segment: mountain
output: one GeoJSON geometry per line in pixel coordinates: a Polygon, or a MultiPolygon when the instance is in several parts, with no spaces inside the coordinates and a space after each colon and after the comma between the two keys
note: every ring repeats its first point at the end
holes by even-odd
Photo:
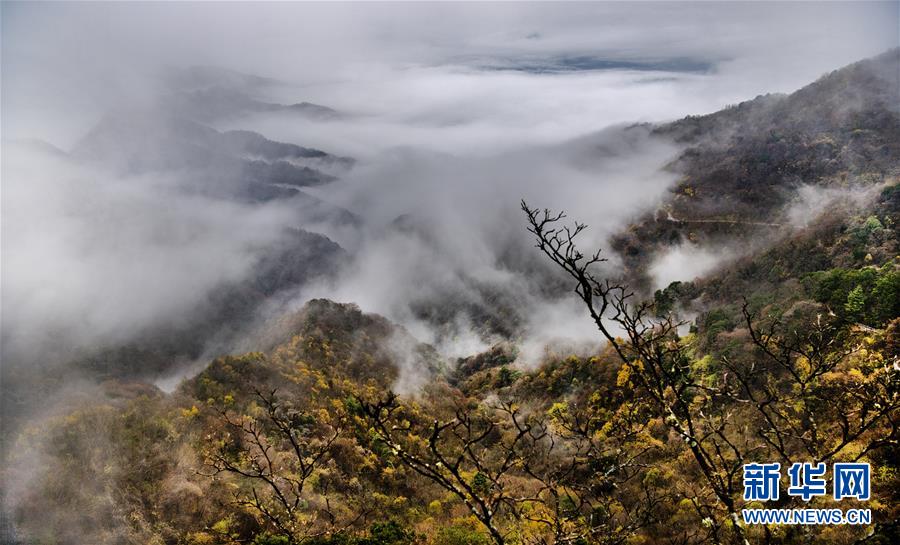
{"type": "Polygon", "coordinates": [[[899,48],[831,73],[790,95],[765,95],[706,116],[693,116],[654,128],[654,133],[688,146],[669,168],[681,177],[660,208],[638,219],[618,236],[613,244],[635,276],[643,276],[650,262],[666,248],[685,242],[710,245],[741,244],[785,233],[791,229],[790,206],[799,200],[803,186],[861,192],[896,180],[900,172],[900,90],[898,83],[899,48]]]}
{"type": "Polygon", "coordinates": [[[108,164],[122,173],[139,174],[150,172],[188,171],[191,188],[200,193],[253,201],[263,201],[294,196],[296,188],[326,184],[337,179],[334,174],[350,168],[354,162],[347,158],[334,156],[320,150],[272,141],[252,131],[218,131],[207,126],[162,112],[149,112],[110,114],[90,131],[71,151],[73,158],[108,164]]]}
{"type": "MultiPolygon", "coordinates": [[[[292,230],[259,264],[254,278],[211,296],[212,317],[242,329],[242,353],[216,357],[170,393],[96,365],[105,380],[93,393],[23,429],[10,451],[5,470],[10,477],[12,523],[24,542],[295,545],[706,544],[896,543],[900,534],[900,297],[898,88],[892,78],[900,65],[900,49],[831,73],[792,95],[762,97],[716,113],[655,126],[656,138],[675,139],[687,147],[669,167],[683,177],[658,210],[638,218],[614,241],[632,285],[609,284],[579,268],[583,250],[570,245],[553,214],[522,217],[535,233],[538,248],[564,269],[594,311],[606,304],[604,318],[594,320],[605,347],[585,355],[547,353],[537,366],[520,365],[517,338],[452,362],[403,328],[354,305],[316,299],[265,322],[245,324],[256,303],[342,265],[341,249],[320,235],[292,230]],[[829,493],[805,501],[788,492],[768,503],[745,499],[744,464],[778,461],[784,475],[793,463],[820,463],[864,462],[871,465],[871,498],[834,500],[829,493]],[[685,244],[737,251],[705,275],[652,290],[647,277],[654,259],[685,244]],[[742,509],[765,506],[789,509],[870,509],[873,522],[859,525],[749,525],[741,520],[742,509]]],[[[251,150],[270,161],[318,158],[320,152],[181,122],[164,132],[194,154],[172,149],[150,152],[137,136],[126,168],[206,169],[251,150]]],[[[104,156],[116,142],[104,129],[81,148],[86,157],[104,156]]],[[[170,331],[144,337],[146,350],[161,350],[170,331]]],[[[390,228],[417,234],[416,218],[400,217],[390,228]]],[[[121,361],[142,356],[133,350],[116,356],[121,361]]]]}
{"type": "Polygon", "coordinates": [[[325,121],[340,119],[342,114],[331,108],[307,102],[288,104],[278,104],[254,98],[252,94],[230,87],[214,86],[195,90],[178,92],[162,99],[162,105],[168,110],[180,116],[202,122],[211,122],[238,118],[246,115],[266,113],[277,113],[285,115],[296,115],[310,120],[325,121]]]}
{"type": "MultiPolygon", "coordinates": [[[[262,308],[310,284],[334,277],[350,260],[345,250],[313,227],[359,228],[360,219],[347,210],[305,192],[304,188],[331,183],[354,167],[354,160],[311,148],[269,139],[259,133],[245,130],[219,131],[195,118],[207,118],[165,101],[150,108],[111,111],[67,152],[41,141],[3,142],[33,153],[37,162],[50,157],[63,169],[87,167],[92,176],[148,186],[136,189],[142,194],[158,191],[163,184],[170,198],[236,203],[240,210],[276,201],[293,215],[262,244],[256,243],[246,250],[250,262],[246,275],[238,280],[202,286],[196,305],[177,316],[145,327],[128,338],[100,345],[68,347],[39,364],[59,376],[59,380],[46,381],[32,370],[41,357],[24,348],[15,354],[6,346],[4,352],[3,414],[7,417],[8,429],[16,429],[19,416],[32,412],[42,399],[59,395],[69,381],[88,376],[90,380],[121,379],[155,380],[174,372],[210,349],[227,350],[256,325],[262,308]]],[[[207,67],[169,72],[163,81],[177,92],[203,93],[205,89],[228,89],[232,95],[255,92],[279,84],[274,80],[207,67]]],[[[313,111],[316,107],[306,104],[298,108],[313,111]]]]}
{"type": "Polygon", "coordinates": [[[167,91],[155,106],[179,117],[203,123],[211,123],[223,120],[232,120],[249,115],[263,113],[278,113],[298,116],[308,119],[320,121],[336,120],[342,117],[341,113],[329,107],[303,101],[291,104],[278,104],[263,98],[274,89],[286,87],[285,83],[276,79],[247,74],[214,66],[192,66],[179,68],[172,67],[163,71],[159,78],[161,86],[167,91]]]}
{"type": "Polygon", "coordinates": [[[166,87],[171,89],[188,91],[216,87],[239,89],[248,92],[257,91],[283,83],[277,79],[248,74],[212,65],[196,65],[184,67],[168,67],[159,74],[159,78],[166,87]]]}

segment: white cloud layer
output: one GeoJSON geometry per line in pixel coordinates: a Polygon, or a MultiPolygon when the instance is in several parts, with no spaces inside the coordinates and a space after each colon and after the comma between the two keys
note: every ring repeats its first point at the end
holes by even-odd
{"type": "MultiPolygon", "coordinates": [[[[442,295],[458,302],[484,301],[486,285],[516,302],[528,329],[551,336],[586,336],[577,307],[548,300],[530,274],[535,262],[517,255],[529,252],[517,200],[563,209],[594,227],[584,245],[597,245],[641,209],[654,205],[672,179],[659,169],[677,151],[637,130],[605,129],[616,124],[663,120],[712,111],[763,92],[792,91],[834,68],[898,45],[898,3],[889,3],[381,4],[284,3],[2,3],[2,128],[4,139],[39,138],[69,150],[107,111],[145,106],[161,94],[158,72],[166,66],[215,65],[281,80],[260,98],[287,103],[310,101],[336,108],[346,116],[326,123],[273,113],[220,122],[217,128],[254,129],[271,138],[359,158],[359,165],[339,182],[319,188],[316,194],[361,216],[363,232],[322,227],[357,257],[336,284],[310,287],[301,296],[328,295],[398,319],[431,340],[456,344],[448,352],[470,351],[486,340],[464,333],[441,340],[416,320],[413,304],[442,295]],[[610,62],[613,70],[582,70],[584,63],[610,62]],[[406,214],[413,230],[393,228],[392,221],[406,214]]],[[[255,255],[248,251],[294,221],[278,206],[251,207],[210,199],[175,197],[164,179],[83,171],[57,160],[36,159],[3,145],[3,307],[5,322],[35,333],[68,329],[87,336],[120,337],[188,308],[214,286],[246,275],[255,255]]],[[[658,265],[658,282],[699,274],[710,259],[702,250],[680,248],[658,265]]]]}

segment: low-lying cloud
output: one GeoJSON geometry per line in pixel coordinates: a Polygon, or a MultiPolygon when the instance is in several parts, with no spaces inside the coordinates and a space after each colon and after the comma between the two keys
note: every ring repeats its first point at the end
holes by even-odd
{"type": "MultiPolygon", "coordinates": [[[[661,168],[673,158],[678,148],[665,141],[651,137],[646,127],[614,127],[558,146],[532,147],[487,157],[450,155],[407,149],[385,153],[377,162],[363,164],[339,182],[316,188],[317,196],[347,208],[363,219],[365,226],[356,240],[342,241],[345,246],[358,249],[354,266],[331,285],[307,288],[301,299],[313,295],[357,302],[363,308],[377,310],[402,323],[431,343],[452,343],[451,354],[461,356],[480,344],[481,349],[491,342],[491,334],[545,335],[547,326],[542,310],[561,295],[545,286],[556,282],[533,246],[518,205],[518,197],[536,205],[568,210],[570,216],[593,225],[580,242],[586,247],[601,247],[612,233],[639,212],[656,203],[675,178],[661,168]],[[422,324],[422,316],[435,313],[450,323],[449,331],[436,333],[422,324]],[[477,323],[473,333],[454,326],[469,322],[483,313],[502,323],[488,327],[477,323]]],[[[583,310],[574,305],[564,305],[570,312],[563,321],[556,307],[553,336],[582,337],[583,310]]]]}
{"type": "Polygon", "coordinates": [[[664,289],[673,282],[680,281],[691,281],[712,271],[718,266],[734,256],[734,252],[721,247],[717,248],[707,248],[688,242],[669,248],[650,265],[649,272],[653,280],[653,289],[664,289]]]}
{"type": "Polygon", "coordinates": [[[98,165],[85,164],[36,145],[5,143],[3,167],[3,357],[6,362],[64,359],[81,349],[125,342],[148,327],[189,322],[214,287],[243,280],[260,257],[263,249],[281,237],[284,227],[295,223],[292,209],[281,204],[250,205],[183,192],[185,182],[178,173],[124,175],[98,165]]]}

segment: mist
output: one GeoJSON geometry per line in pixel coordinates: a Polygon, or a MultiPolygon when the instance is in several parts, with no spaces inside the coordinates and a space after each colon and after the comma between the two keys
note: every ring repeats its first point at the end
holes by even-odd
{"type": "Polygon", "coordinates": [[[4,161],[5,203],[16,203],[4,211],[3,226],[6,237],[4,247],[4,304],[7,309],[3,340],[5,355],[25,356],[51,346],[70,351],[88,343],[107,344],[124,341],[145,327],[186,318],[201,302],[212,287],[242,279],[249,271],[260,248],[276,240],[283,225],[289,224],[289,209],[279,204],[250,207],[239,203],[187,195],[180,191],[178,177],[141,175],[117,176],[103,169],[88,167],[38,149],[20,149],[16,146],[4,161]]]}
{"type": "MultiPolygon", "coordinates": [[[[465,356],[509,337],[534,349],[523,351],[523,363],[554,339],[591,340],[594,334],[576,303],[560,296],[570,287],[550,273],[530,244],[517,203],[561,209],[592,226],[581,244],[605,248],[609,237],[637,215],[656,206],[675,179],[664,167],[680,150],[639,124],[712,111],[763,92],[792,91],[830,69],[896,45],[896,4],[765,4],[514,5],[232,4],[3,4],[3,365],[64,360],[82,349],[126,343],[150,330],[189,324],[222,287],[250,281],[291,228],[325,236],[346,251],[350,261],[279,291],[253,318],[297,308],[313,296],[354,303],[397,321],[449,357],[465,356]],[[200,150],[211,159],[198,166],[186,158],[198,143],[163,125],[144,125],[139,142],[163,149],[149,161],[116,134],[98,156],[85,157],[85,138],[105,119],[132,119],[136,112],[145,117],[176,115],[219,132],[252,130],[272,141],[323,151],[328,161],[291,155],[263,157],[206,132],[200,150]],[[323,182],[246,184],[249,167],[277,173],[312,168],[323,182]],[[241,108],[220,116],[190,92],[224,88],[241,108]],[[307,102],[333,109],[335,116],[308,115],[288,106],[307,102]],[[183,72],[190,66],[217,67],[210,72],[183,72]],[[345,158],[354,160],[353,168],[333,167],[345,158]]],[[[704,273],[703,260],[677,255],[659,264],[658,282],[704,273]]],[[[203,357],[230,346],[215,332],[205,331],[218,342],[203,357]]],[[[614,275],[618,264],[611,253],[607,268],[614,275]]]]}

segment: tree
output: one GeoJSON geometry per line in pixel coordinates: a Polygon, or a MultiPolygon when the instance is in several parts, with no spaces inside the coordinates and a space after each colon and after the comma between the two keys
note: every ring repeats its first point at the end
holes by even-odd
{"type": "Polygon", "coordinates": [[[862,286],[857,285],[849,293],[844,308],[847,318],[851,320],[858,321],[862,319],[864,310],[865,312],[865,295],[862,286]]]}
{"type": "MultiPolygon", "coordinates": [[[[361,410],[377,436],[400,462],[457,497],[464,503],[475,518],[484,525],[494,543],[500,545],[505,544],[505,537],[499,521],[518,500],[506,489],[506,479],[518,462],[517,447],[531,431],[530,426],[519,429],[504,443],[502,449],[488,448],[498,443],[498,426],[487,413],[459,408],[451,419],[443,422],[437,420],[416,426],[409,418],[413,418],[399,402],[397,394],[389,393],[385,398],[374,403],[360,400],[361,410]]],[[[509,409],[510,414],[516,415],[514,409],[509,409]]]]}
{"type": "Polygon", "coordinates": [[[689,498],[709,523],[713,542],[750,543],[740,517],[742,464],[774,455],[788,461],[797,456],[811,456],[816,462],[832,460],[854,444],[857,459],[874,449],[897,444],[897,414],[900,403],[897,372],[882,363],[859,365],[866,370],[844,377],[833,375],[840,364],[846,364],[858,350],[847,330],[820,318],[811,321],[808,316],[792,328],[782,328],[779,321],[771,320],[767,328],[758,329],[745,303],[743,309],[750,343],[763,361],[723,361],[729,371],[721,375],[718,384],[710,384],[695,373],[688,344],[678,335],[678,323],[669,315],[655,317],[653,302],[640,302],[624,284],[595,276],[596,265],[604,261],[599,252],[585,256],[576,245],[575,238],[586,229],[586,224],[563,225],[564,214],[536,210],[521,202],[538,249],[575,281],[575,289],[598,329],[623,364],[629,379],[667,426],[683,440],[707,489],[713,494],[713,502],[698,496],[689,498]],[[613,334],[613,326],[623,332],[625,339],[613,334]],[[716,515],[724,510],[725,522],[716,515]]]}
{"type": "Polygon", "coordinates": [[[258,514],[278,534],[267,539],[286,539],[289,544],[297,544],[310,537],[339,531],[356,523],[366,515],[364,511],[354,516],[342,516],[332,506],[333,491],[327,490],[327,485],[319,485],[320,490],[312,491],[309,482],[314,475],[328,466],[332,446],[341,434],[341,422],[330,422],[308,412],[294,410],[278,401],[275,389],[265,393],[257,390],[255,394],[259,407],[259,416],[235,415],[226,408],[217,412],[223,428],[206,453],[206,466],[210,476],[225,474],[238,478],[242,485],[234,494],[235,503],[258,514]]]}
{"type": "Polygon", "coordinates": [[[642,461],[651,447],[640,441],[640,415],[623,411],[616,417],[633,419],[629,426],[608,419],[586,418],[583,412],[556,407],[550,420],[534,413],[526,414],[512,403],[502,401],[495,406],[474,402],[461,402],[447,420],[423,420],[419,412],[402,404],[395,393],[374,402],[359,400],[362,413],[377,438],[398,461],[457,497],[484,527],[493,543],[503,545],[514,535],[517,542],[539,545],[581,543],[621,544],[640,529],[652,523],[654,509],[662,498],[647,486],[638,501],[623,502],[614,494],[619,484],[632,479],[647,467],[642,461]],[[525,523],[530,523],[534,531],[525,531],[525,523]],[[610,428],[606,434],[599,433],[599,428],[610,428]]]}

